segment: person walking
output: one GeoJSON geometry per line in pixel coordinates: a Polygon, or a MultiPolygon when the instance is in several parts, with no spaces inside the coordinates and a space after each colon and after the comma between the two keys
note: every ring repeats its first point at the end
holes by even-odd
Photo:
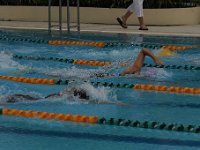
{"type": "Polygon", "coordinates": [[[126,13],[120,18],[121,17],[117,17],[117,20],[119,24],[120,24],[122,28],[126,28],[128,27],[126,23],[129,17],[132,15],[133,11],[134,11],[138,19],[140,25],[139,30],[148,30],[148,29],[144,23],[143,7],[143,4],[144,0],[133,0],[133,3],[128,7],[126,13]]]}

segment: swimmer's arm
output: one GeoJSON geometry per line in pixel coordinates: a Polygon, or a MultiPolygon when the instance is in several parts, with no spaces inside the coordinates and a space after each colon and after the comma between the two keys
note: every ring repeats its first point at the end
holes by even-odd
{"type": "Polygon", "coordinates": [[[113,104],[121,106],[128,106],[128,104],[123,103],[119,102],[105,101],[99,101],[100,104],[113,104]]]}
{"type": "Polygon", "coordinates": [[[147,76],[137,76],[137,78],[147,81],[159,82],[163,82],[170,83],[177,84],[180,83],[176,81],[162,80],[152,79],[151,77],[147,76]]]}
{"type": "Polygon", "coordinates": [[[109,77],[118,76],[116,74],[112,73],[94,73],[96,74],[92,74],[91,73],[90,78],[96,77],[97,78],[109,77]]]}
{"type": "Polygon", "coordinates": [[[48,95],[45,97],[44,96],[45,100],[47,98],[51,98],[56,96],[60,96],[60,95],[59,91],[58,93],[52,93],[48,95]]]}
{"type": "Polygon", "coordinates": [[[97,100],[99,101],[95,100],[91,100],[87,101],[87,102],[95,104],[113,104],[121,106],[128,106],[128,104],[123,103],[119,102],[115,102],[104,100],[97,100]]]}

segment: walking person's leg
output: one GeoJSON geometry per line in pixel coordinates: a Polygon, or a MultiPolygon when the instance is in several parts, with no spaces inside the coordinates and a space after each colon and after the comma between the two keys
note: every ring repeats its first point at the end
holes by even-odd
{"type": "Polygon", "coordinates": [[[139,30],[147,30],[149,29],[145,26],[144,22],[143,7],[143,1],[145,0],[133,0],[133,2],[127,9],[126,13],[120,18],[118,16],[117,20],[119,23],[123,28],[127,28],[127,24],[126,23],[129,17],[132,15],[133,11],[135,12],[139,22],[140,26],[139,30]]]}
{"type": "Polygon", "coordinates": [[[133,0],[133,5],[134,9],[132,10],[134,10],[139,22],[140,27],[139,30],[148,30],[148,29],[145,24],[144,21],[143,5],[144,0],[133,0]]]}
{"type": "Polygon", "coordinates": [[[134,0],[133,1],[133,2],[127,9],[126,13],[120,18],[118,16],[117,20],[119,23],[123,28],[127,28],[127,24],[126,23],[128,19],[132,14],[134,10],[134,0]]]}

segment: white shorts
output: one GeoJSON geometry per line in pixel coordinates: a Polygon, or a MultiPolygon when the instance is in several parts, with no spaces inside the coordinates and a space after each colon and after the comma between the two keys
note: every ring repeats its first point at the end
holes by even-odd
{"type": "Polygon", "coordinates": [[[133,2],[127,9],[131,12],[133,12],[134,11],[137,17],[143,17],[143,1],[145,0],[133,0],[133,2]]]}

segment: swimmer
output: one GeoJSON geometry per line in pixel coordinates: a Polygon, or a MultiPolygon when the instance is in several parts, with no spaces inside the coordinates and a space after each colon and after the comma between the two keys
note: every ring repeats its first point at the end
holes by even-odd
{"type": "MultiPolygon", "coordinates": [[[[124,76],[130,74],[140,74],[141,69],[145,59],[145,56],[149,56],[156,64],[160,64],[161,65],[165,63],[163,62],[156,57],[149,49],[145,48],[143,48],[138,55],[135,61],[131,67],[130,67],[126,70],[120,73],[119,76],[124,76]]],[[[113,76],[117,76],[117,74],[111,73],[112,74],[106,73],[97,73],[99,74],[95,74],[92,76],[90,77],[102,77],[113,76]]]]}
{"type": "MultiPolygon", "coordinates": [[[[118,74],[112,73],[108,73],[102,72],[89,74],[88,78],[89,77],[91,78],[95,77],[100,78],[105,77],[120,76],[124,76],[128,74],[140,74],[141,69],[144,62],[146,56],[148,56],[157,64],[161,64],[161,65],[165,63],[163,62],[156,57],[149,49],[145,48],[143,48],[139,53],[135,61],[131,67],[130,67],[126,70],[118,74]]],[[[41,72],[41,70],[30,68],[32,67],[25,67],[25,68],[20,70],[20,71],[35,72],[41,72]]],[[[62,76],[58,74],[51,74],[53,73],[49,74],[47,73],[48,75],[53,77],[57,77],[61,78],[62,76]]]]}
{"type": "MultiPolygon", "coordinates": [[[[61,91],[57,93],[53,93],[45,97],[45,98],[54,97],[55,95],[55,97],[59,96],[58,97],[66,95],[69,97],[74,97],[73,96],[78,98],[80,102],[83,102],[93,104],[114,104],[123,106],[127,106],[127,104],[119,102],[115,102],[104,100],[91,100],[89,95],[87,94],[86,90],[85,90],[81,88],[74,87],[70,89],[67,88],[62,91],[61,91]]],[[[74,98],[70,98],[72,99],[74,98]]]]}
{"type": "Polygon", "coordinates": [[[161,65],[165,63],[163,62],[156,57],[149,49],[145,48],[143,48],[138,55],[135,61],[131,67],[130,67],[126,70],[121,73],[120,72],[120,76],[124,76],[128,74],[140,74],[141,69],[145,59],[145,56],[149,56],[156,64],[160,64],[161,65]]]}
{"type": "Polygon", "coordinates": [[[28,101],[35,101],[41,99],[40,97],[34,97],[29,95],[17,94],[12,94],[14,95],[10,95],[5,98],[4,97],[1,103],[3,104],[3,102],[6,103],[14,103],[28,101]]]}
{"type": "Polygon", "coordinates": [[[83,103],[96,104],[113,104],[123,106],[127,106],[127,104],[119,102],[115,102],[104,100],[94,100],[90,99],[90,97],[84,89],[80,88],[78,88],[74,87],[70,89],[68,88],[64,89],[64,90],[57,93],[53,93],[48,95],[49,96],[43,97],[34,97],[29,95],[19,94],[14,94],[6,97],[2,100],[1,104],[9,103],[26,102],[38,101],[39,100],[46,99],[50,100],[51,98],[55,98],[65,96],[69,97],[69,99],[73,99],[75,98],[79,100],[79,101],[83,103]]]}

